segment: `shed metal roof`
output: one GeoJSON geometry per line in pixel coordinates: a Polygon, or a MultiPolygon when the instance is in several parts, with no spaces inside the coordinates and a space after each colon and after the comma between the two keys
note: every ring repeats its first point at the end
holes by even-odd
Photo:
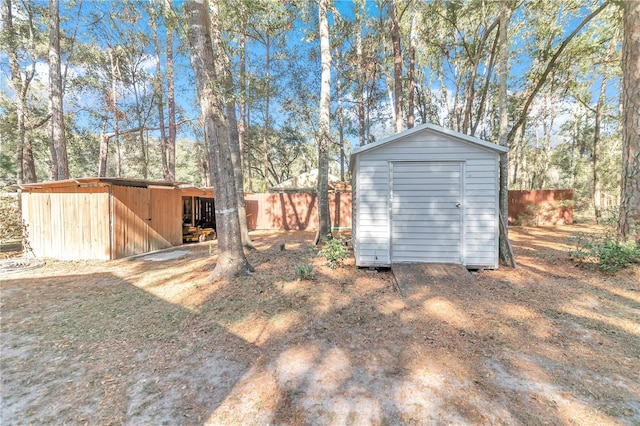
{"type": "Polygon", "coordinates": [[[17,184],[14,187],[27,192],[31,189],[54,188],[91,186],[108,184],[106,185],[126,186],[147,188],[151,186],[160,187],[171,187],[176,188],[180,186],[182,182],[174,182],[127,178],[101,177],[85,177],[81,178],[26,184],[17,184]]]}
{"type": "MultiPolygon", "coordinates": [[[[457,139],[463,142],[478,146],[487,149],[495,151],[499,153],[504,153],[508,152],[508,148],[476,137],[467,135],[430,123],[426,123],[390,136],[376,142],[355,148],[351,154],[351,158],[357,155],[384,145],[398,141],[413,134],[428,130],[457,139]]],[[[350,164],[354,164],[352,160],[350,164]]]]}

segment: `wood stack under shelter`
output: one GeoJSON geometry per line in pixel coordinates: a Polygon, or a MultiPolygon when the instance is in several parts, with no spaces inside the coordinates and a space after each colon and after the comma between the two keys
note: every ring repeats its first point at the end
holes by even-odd
{"type": "Polygon", "coordinates": [[[216,239],[215,203],[213,188],[199,188],[191,186],[186,186],[181,188],[182,204],[182,228],[183,242],[198,242],[216,239]]]}

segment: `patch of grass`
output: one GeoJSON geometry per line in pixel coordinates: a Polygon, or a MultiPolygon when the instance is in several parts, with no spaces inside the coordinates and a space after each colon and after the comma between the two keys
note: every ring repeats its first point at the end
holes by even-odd
{"type": "Polygon", "coordinates": [[[47,325],[49,334],[69,339],[69,341],[111,341],[121,339],[136,340],[153,339],[157,341],[174,341],[181,329],[183,321],[188,314],[183,310],[159,303],[151,303],[148,295],[136,289],[120,288],[109,294],[77,304],[68,306],[47,325]]]}
{"type": "Polygon", "coordinates": [[[587,265],[597,266],[602,272],[614,273],[636,262],[640,262],[640,250],[633,241],[622,242],[609,235],[579,233],[569,239],[575,247],[569,253],[571,257],[587,265]]]}

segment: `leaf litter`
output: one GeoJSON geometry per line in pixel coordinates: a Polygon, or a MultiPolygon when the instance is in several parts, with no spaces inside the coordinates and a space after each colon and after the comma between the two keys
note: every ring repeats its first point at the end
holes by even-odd
{"type": "Polygon", "coordinates": [[[478,272],[470,282],[426,282],[403,298],[389,269],[374,273],[356,268],[352,257],[335,270],[328,267],[312,245],[313,232],[255,232],[251,235],[258,249],[247,254],[255,274],[210,284],[207,279],[215,260],[209,243],[181,246],[182,256],[152,263],[139,258],[111,261],[47,262],[42,268],[3,275],[0,287],[1,329],[1,416],[3,424],[278,424],[287,425],[310,424],[640,424],[640,272],[637,264],[613,276],[576,266],[567,255],[566,236],[588,229],[587,225],[545,228],[512,228],[511,237],[520,268],[478,272]],[[313,262],[314,280],[296,280],[295,269],[301,262],[313,262]]]}

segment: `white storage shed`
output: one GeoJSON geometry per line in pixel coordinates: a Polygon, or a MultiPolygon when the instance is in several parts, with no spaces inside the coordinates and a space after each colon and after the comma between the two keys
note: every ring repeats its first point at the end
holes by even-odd
{"type": "Polygon", "coordinates": [[[351,155],[352,193],[352,236],[356,265],[361,267],[390,266],[396,263],[447,263],[460,264],[469,268],[498,268],[499,206],[499,156],[508,148],[430,124],[424,124],[374,143],[357,148],[351,155]]]}

